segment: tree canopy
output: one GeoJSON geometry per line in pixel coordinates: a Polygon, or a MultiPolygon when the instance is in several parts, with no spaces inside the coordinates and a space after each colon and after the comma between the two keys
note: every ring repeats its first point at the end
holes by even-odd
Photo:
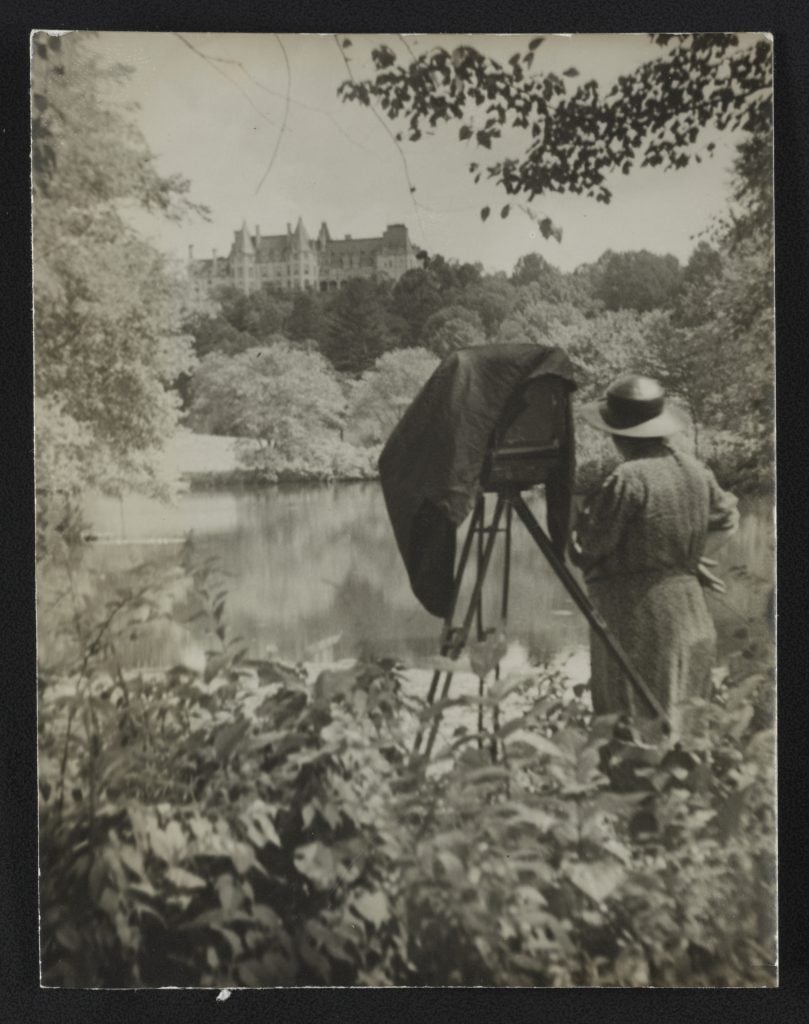
{"type": "Polygon", "coordinates": [[[350,373],[359,373],[369,368],[382,353],[397,346],[406,332],[406,325],[387,304],[389,288],[385,282],[376,282],[359,277],[348,281],[330,300],[327,311],[328,325],[321,347],[336,369],[350,373]]]}
{"type": "Polygon", "coordinates": [[[292,301],[289,295],[283,293],[270,291],[266,286],[247,294],[232,286],[220,287],[214,295],[220,304],[220,316],[236,330],[250,335],[260,341],[264,341],[269,337],[282,331],[292,310],[292,301]]]}
{"type": "Polygon", "coordinates": [[[603,254],[592,270],[592,295],[608,310],[633,309],[642,312],[671,306],[681,287],[681,268],[678,259],[671,255],[660,256],[644,250],[617,253],[609,251],[603,254]]]}
{"type": "Polygon", "coordinates": [[[310,340],[318,341],[326,336],[328,325],[322,304],[317,295],[307,292],[303,292],[296,295],[293,301],[292,309],[286,321],[285,332],[292,340],[303,342],[310,340]]]}
{"type": "MultiPolygon", "coordinates": [[[[403,63],[387,44],[372,49],[375,74],[368,79],[343,81],[339,92],[345,100],[378,107],[388,118],[403,125],[397,137],[418,141],[427,130],[443,123],[459,123],[458,138],[493,154],[491,163],[471,162],[468,167],[477,182],[484,175],[499,184],[508,196],[531,199],[552,192],[581,194],[608,203],[612,195],[606,176],[617,171],[628,174],[636,165],[677,169],[703,158],[696,148],[703,130],[710,125],[720,129],[741,129],[754,134],[768,131],[771,121],[771,44],[764,36],[745,46],[730,33],[701,33],[690,35],[655,34],[651,37],[660,54],[619,79],[606,93],[594,79],[572,86],[580,72],[572,66],[561,75],[540,70],[543,36],[535,37],[524,51],[513,54],[505,66],[466,44],[450,51],[440,45],[403,63]],[[521,150],[498,158],[492,147],[508,131],[521,139],[521,150]]],[[[547,217],[538,222],[544,237],[562,236],[547,217]]],[[[715,145],[707,141],[703,151],[710,153],[715,145]]],[[[485,220],[491,211],[485,206],[480,214],[485,220]]],[[[509,203],[499,212],[507,217],[509,203]]]]}
{"type": "Polygon", "coordinates": [[[565,274],[536,251],[523,254],[510,275],[484,273],[480,266],[419,252],[420,266],[392,282],[356,278],[334,293],[218,290],[218,309],[180,314],[181,290],[160,256],[131,227],[126,212],[134,207],[180,219],[196,209],[181,178],[162,176],[129,114],[115,103],[115,85],[127,72],[101,64],[83,36],[35,37],[33,72],[33,144],[38,475],[43,488],[154,486],[158,451],[179,420],[179,388],[197,428],[252,437],[286,466],[309,459],[325,473],[342,439],[345,406],[365,448],[380,442],[394,413],[437,359],[456,349],[489,341],[569,345],[593,394],[624,367],[657,369],[707,431],[743,432],[746,460],[766,458],[772,411],[771,139],[769,132],[769,42],[725,36],[654,37],[660,56],[625,76],[603,97],[593,82],[574,88],[575,75],[528,74],[541,40],[501,67],[465,45],[450,54],[438,47],[402,66],[384,47],[374,49],[375,78],[340,89],[346,98],[377,105],[393,118],[404,118],[414,140],[426,123],[461,121],[461,137],[487,149],[527,131],[528,148],[509,171],[504,163],[472,169],[498,179],[516,197],[561,189],[608,200],[607,175],[641,164],[676,167],[697,158],[701,127],[745,128],[737,150],[729,209],[682,267],[672,255],[607,251],[595,262],[565,274]],[[269,379],[270,369],[299,395],[288,407],[269,379]],[[576,139],[564,134],[579,117],[576,139]],[[310,391],[322,386],[325,407],[310,391]],[[378,411],[358,420],[360,407],[378,411]]]}
{"type": "Polygon", "coordinates": [[[295,349],[282,339],[269,346],[252,348],[231,357],[216,353],[209,354],[201,363],[192,379],[190,423],[201,432],[244,437],[259,442],[258,454],[253,461],[265,472],[276,474],[297,466],[319,467],[323,476],[330,475],[334,444],[343,425],[345,399],[336,375],[322,355],[295,349]]]}
{"type": "Polygon", "coordinates": [[[457,350],[483,344],[486,340],[482,320],[476,311],[461,305],[455,304],[443,307],[431,316],[424,325],[422,333],[422,342],[425,347],[442,358],[457,350]]]}
{"type": "Polygon", "coordinates": [[[353,390],[349,418],[350,430],[362,443],[379,444],[385,441],[402,414],[439,363],[435,354],[420,348],[409,348],[386,353],[376,360],[373,368],[364,374],[353,390]]]}
{"type": "Polygon", "coordinates": [[[180,328],[179,284],[173,280],[162,257],[132,229],[125,213],[132,206],[179,219],[197,208],[188,200],[188,182],[178,177],[163,177],[156,170],[154,158],[127,113],[114,104],[115,85],[126,73],[123,68],[102,66],[80,34],[54,38],[41,33],[34,36],[32,154],[35,261],[34,266],[38,488],[49,491],[95,486],[109,490],[158,484],[155,455],[175,429],[179,402],[170,384],[192,365],[193,353],[180,328]]]}

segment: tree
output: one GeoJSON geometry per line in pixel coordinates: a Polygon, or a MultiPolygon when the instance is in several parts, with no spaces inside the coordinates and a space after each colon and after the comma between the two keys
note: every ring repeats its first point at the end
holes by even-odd
{"type": "Polygon", "coordinates": [[[183,329],[191,337],[195,354],[200,359],[212,352],[219,352],[226,355],[234,355],[256,345],[258,339],[254,335],[238,329],[221,315],[212,316],[208,313],[194,312],[183,322],[183,329]]]}
{"type": "Polygon", "coordinates": [[[516,289],[513,304],[508,316],[501,324],[496,337],[497,343],[512,343],[555,344],[553,338],[561,326],[580,324],[584,318],[580,310],[568,303],[557,303],[546,301],[543,297],[544,292],[541,285],[535,283],[516,289]]]}
{"type": "Polygon", "coordinates": [[[409,270],[397,282],[394,288],[392,300],[392,311],[408,323],[410,344],[424,345],[423,331],[426,323],[432,315],[447,305],[462,304],[467,296],[475,294],[485,281],[480,264],[461,263],[446,259],[439,254],[430,256],[423,252],[419,255],[423,266],[409,270]]]}
{"type": "Polygon", "coordinates": [[[733,166],[734,186],[731,204],[726,216],[720,220],[717,226],[717,234],[722,245],[731,250],[747,240],[757,238],[760,243],[772,247],[773,229],[773,142],[771,129],[767,126],[742,141],[737,148],[737,156],[733,166]]]}
{"type": "Polygon", "coordinates": [[[420,341],[425,322],[444,305],[441,281],[437,273],[425,268],[415,268],[405,272],[395,284],[392,295],[392,311],[407,324],[410,344],[416,344],[420,341]]]}
{"type": "Polygon", "coordinates": [[[760,133],[742,142],[734,165],[733,196],[729,213],[718,220],[714,233],[717,249],[702,241],[695,249],[683,273],[685,284],[672,318],[677,330],[677,343],[659,354],[668,384],[686,399],[698,429],[697,440],[724,479],[741,486],[770,487],[772,480],[774,409],[772,174],[770,133],[760,133]]]}
{"type": "Polygon", "coordinates": [[[516,298],[516,290],[505,275],[501,273],[494,275],[483,277],[478,285],[464,289],[456,298],[456,303],[476,312],[480,316],[487,338],[492,339],[514,305],[516,298]]]}
{"type": "Polygon", "coordinates": [[[385,440],[407,407],[439,363],[438,357],[422,348],[409,348],[386,353],[376,360],[373,368],[365,373],[352,394],[348,424],[351,434],[362,443],[368,445],[380,444],[385,440]]]}
{"type": "Polygon", "coordinates": [[[482,277],[482,267],[479,263],[473,264],[452,260],[448,260],[440,254],[430,256],[422,254],[423,269],[429,272],[437,284],[438,289],[444,294],[478,285],[482,277]]]}
{"type": "Polygon", "coordinates": [[[602,397],[611,381],[622,374],[633,373],[658,376],[660,372],[659,352],[671,340],[672,334],[668,315],[659,311],[640,313],[631,309],[603,313],[591,319],[580,317],[567,323],[557,322],[552,328],[549,336],[552,342],[564,348],[576,366],[577,401],[589,401],[602,397]]]}
{"type": "Polygon", "coordinates": [[[692,285],[693,302],[679,319],[673,343],[658,350],[661,377],[686,401],[697,429],[696,443],[701,445],[703,428],[726,433],[721,445],[724,457],[729,457],[733,476],[742,471],[748,482],[760,485],[770,481],[772,460],[774,410],[773,294],[771,256],[767,248],[750,239],[723,254],[719,272],[705,278],[702,286],[692,285]]]}
{"type": "Polygon", "coordinates": [[[284,331],[291,340],[302,342],[314,341],[319,344],[327,337],[328,329],[328,322],[324,312],[322,302],[317,295],[307,292],[302,292],[295,295],[291,311],[285,322],[284,331]]]}
{"type": "Polygon", "coordinates": [[[80,34],[53,38],[41,33],[34,36],[32,154],[34,205],[34,298],[36,361],[38,489],[73,492],[92,486],[116,492],[124,488],[156,488],[160,482],[157,454],[178,423],[179,401],[170,384],[193,364],[193,352],[181,331],[178,283],[173,281],[162,257],[131,228],[122,211],[128,203],[179,220],[191,211],[205,212],[187,200],[188,183],[181,178],[159,176],[153,156],[129,118],[114,102],[114,85],[126,75],[122,68],[102,66],[80,34]]]}
{"type": "Polygon", "coordinates": [[[680,289],[682,281],[679,261],[672,255],[659,256],[646,250],[616,253],[608,250],[597,262],[593,270],[593,294],[607,310],[633,309],[642,312],[670,307],[680,289]]]}
{"type": "Polygon", "coordinates": [[[722,253],[703,240],[695,247],[682,273],[682,285],[674,303],[672,314],[675,325],[681,327],[694,327],[709,320],[712,315],[712,297],[718,280],[723,273],[724,259],[722,253]]]}
{"type": "Polygon", "coordinates": [[[266,341],[270,336],[282,332],[286,321],[292,309],[292,303],[287,295],[271,291],[267,286],[247,294],[232,286],[221,286],[214,294],[219,303],[221,317],[237,331],[249,335],[259,343],[266,341]]]}
{"type": "Polygon", "coordinates": [[[527,284],[536,284],[540,286],[544,299],[550,302],[559,302],[566,301],[567,295],[565,284],[565,276],[538,253],[529,253],[519,258],[511,276],[511,282],[517,286],[527,284]]]}
{"type": "Polygon", "coordinates": [[[191,423],[199,431],[253,439],[259,443],[259,449],[252,459],[252,463],[273,476],[283,472],[329,476],[343,421],[345,400],[339,383],[331,367],[319,353],[305,353],[282,341],[267,347],[253,348],[232,357],[213,352],[201,362],[192,379],[191,423]]]}
{"type": "Polygon", "coordinates": [[[424,347],[442,358],[457,350],[483,344],[487,342],[481,318],[475,311],[459,305],[450,305],[440,309],[427,320],[422,331],[422,342],[424,347]]]}
{"type": "Polygon", "coordinates": [[[683,286],[702,284],[707,281],[714,281],[721,274],[722,264],[722,258],[720,252],[704,240],[699,242],[692,252],[682,274],[683,286]]]}
{"type": "MultiPolygon", "coordinates": [[[[464,44],[451,51],[437,46],[402,63],[389,45],[376,46],[371,53],[376,72],[370,79],[344,81],[338,90],[343,99],[371,106],[404,125],[398,136],[416,142],[439,123],[459,123],[459,142],[472,141],[482,150],[492,151],[493,143],[505,137],[523,141],[521,150],[483,165],[476,161],[468,164],[476,182],[484,175],[500,185],[508,196],[534,197],[552,192],[583,194],[605,203],[612,199],[606,176],[619,170],[627,175],[637,165],[675,169],[703,159],[696,147],[706,126],[766,134],[771,122],[771,43],[762,36],[745,45],[733,34],[651,35],[660,55],[622,77],[604,96],[597,82],[590,80],[569,91],[569,83],[579,75],[574,67],[560,75],[532,67],[544,37],[533,38],[524,52],[513,54],[506,67],[464,44]]],[[[538,218],[543,237],[562,236],[548,218],[538,218]]],[[[485,220],[490,212],[487,206],[480,213],[485,220]]],[[[509,203],[499,212],[508,216],[509,203]]],[[[703,152],[713,152],[713,142],[703,152]]]]}
{"type": "Polygon", "coordinates": [[[336,369],[342,372],[357,374],[369,369],[382,353],[399,345],[406,333],[406,325],[388,312],[389,289],[386,284],[356,277],[346,282],[330,299],[327,311],[328,327],[321,348],[336,369]]]}

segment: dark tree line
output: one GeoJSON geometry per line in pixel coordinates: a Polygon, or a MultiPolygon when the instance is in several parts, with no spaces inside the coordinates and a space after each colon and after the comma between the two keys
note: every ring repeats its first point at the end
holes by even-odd
{"type": "Polygon", "coordinates": [[[422,259],[423,266],[406,272],[395,284],[358,278],[350,281],[336,293],[301,292],[294,295],[266,288],[248,296],[231,287],[217,291],[218,313],[192,313],[184,323],[199,359],[214,351],[231,356],[282,337],[296,345],[325,355],[336,371],[357,375],[369,370],[383,353],[404,348],[422,347],[442,358],[454,349],[498,340],[503,324],[513,312],[538,301],[553,305],[569,305],[591,317],[600,311],[635,310],[639,312],[672,308],[692,272],[671,255],[661,256],[645,251],[618,253],[608,251],[593,264],[584,265],[571,273],[562,272],[537,253],[529,253],[519,259],[512,274],[485,274],[480,265],[452,262],[440,256],[422,259]]]}

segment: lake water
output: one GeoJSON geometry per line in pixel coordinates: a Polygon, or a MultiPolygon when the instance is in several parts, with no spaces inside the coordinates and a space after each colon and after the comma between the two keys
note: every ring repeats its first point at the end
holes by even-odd
{"type": "MultiPolygon", "coordinates": [[[[190,492],[171,506],[133,496],[120,501],[102,498],[88,500],[86,512],[95,532],[132,542],[127,544],[91,544],[90,560],[101,569],[152,559],[172,560],[176,547],[152,542],[193,534],[201,556],[216,555],[231,576],[227,615],[231,628],[249,642],[251,655],[258,658],[274,647],[284,659],[306,659],[324,653],[331,659],[365,653],[410,657],[436,652],[441,622],[424,611],[413,596],[390,527],[380,488],[376,483],[323,486],[277,486],[259,491],[227,490],[190,492]]],[[[533,659],[586,650],[589,629],[568,595],[515,516],[508,633],[533,659]]],[[[729,591],[720,602],[709,598],[722,641],[743,624],[740,616],[763,615],[773,569],[772,503],[762,498],[743,502],[741,530],[719,555],[729,591]],[[728,576],[730,567],[743,565],[763,583],[728,576]]],[[[499,605],[503,554],[496,550],[488,581],[487,605],[493,616],[499,605]]],[[[529,498],[540,521],[544,521],[543,497],[539,493],[529,498]]]]}

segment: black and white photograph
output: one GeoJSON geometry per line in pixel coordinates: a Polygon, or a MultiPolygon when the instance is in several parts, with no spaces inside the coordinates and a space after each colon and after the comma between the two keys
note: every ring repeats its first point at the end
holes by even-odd
{"type": "Polygon", "coordinates": [[[30,35],[36,514],[37,747],[40,986],[59,989],[260,988],[777,988],[775,377],[772,36],[768,32],[547,34],[331,34],[37,30],[30,35]]]}

